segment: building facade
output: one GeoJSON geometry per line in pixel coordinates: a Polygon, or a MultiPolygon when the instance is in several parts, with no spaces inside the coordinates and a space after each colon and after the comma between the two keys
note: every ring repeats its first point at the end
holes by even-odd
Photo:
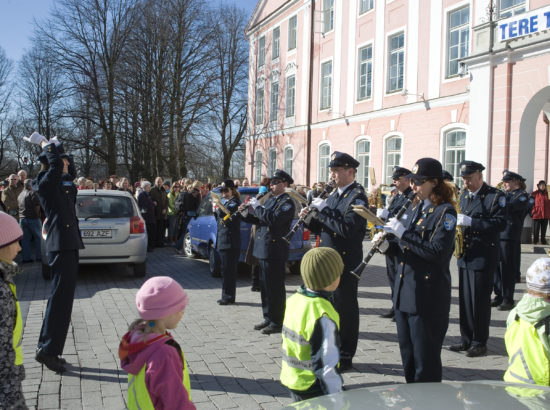
{"type": "Polygon", "coordinates": [[[286,169],[298,183],[309,185],[317,181],[327,181],[329,156],[334,151],[348,152],[361,162],[356,179],[369,190],[378,185],[391,183],[392,168],[397,165],[411,168],[420,157],[435,157],[461,184],[457,164],[464,159],[476,160],[486,165],[485,178],[491,184],[498,183],[505,168],[526,176],[529,191],[539,179],[548,179],[548,114],[550,102],[550,6],[546,0],[259,0],[246,29],[250,44],[248,125],[246,155],[246,175],[255,183],[277,168],[286,169]]]}

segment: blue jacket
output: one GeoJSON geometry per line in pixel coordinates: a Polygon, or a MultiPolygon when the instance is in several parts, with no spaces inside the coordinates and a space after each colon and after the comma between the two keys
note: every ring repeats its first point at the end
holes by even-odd
{"type": "Polygon", "coordinates": [[[54,143],[43,146],[43,153],[46,157],[49,165],[48,170],[40,172],[37,177],[32,183],[33,190],[37,192],[46,217],[45,227],[47,234],[46,241],[46,252],[51,252],[80,249],[84,248],[81,238],[75,207],[77,190],[72,181],[76,175],[73,159],[69,155],[69,174],[63,174],[63,162],[54,143]]]}
{"type": "Polygon", "coordinates": [[[241,217],[240,213],[236,212],[241,202],[237,197],[233,197],[224,204],[224,205],[233,216],[230,222],[222,220],[226,214],[219,208],[215,214],[217,222],[217,231],[216,248],[219,250],[234,249],[241,249],[240,224],[241,217]]]}
{"type": "Polygon", "coordinates": [[[530,202],[530,197],[524,190],[519,189],[505,193],[506,199],[506,227],[500,234],[500,240],[520,241],[523,227],[524,218],[528,213],[531,205],[530,202]]]}

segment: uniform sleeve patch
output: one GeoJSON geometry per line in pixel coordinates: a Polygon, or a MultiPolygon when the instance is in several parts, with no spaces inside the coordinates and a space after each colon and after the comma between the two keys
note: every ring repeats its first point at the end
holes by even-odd
{"type": "Polygon", "coordinates": [[[525,202],[527,199],[528,198],[524,195],[523,195],[519,197],[519,199],[521,202],[525,202]]]}
{"type": "Polygon", "coordinates": [[[532,196],[529,200],[529,203],[532,204],[536,201],[534,199],[532,196]]]}
{"type": "Polygon", "coordinates": [[[356,199],[354,202],[354,205],[363,205],[364,207],[365,203],[364,201],[360,199],[356,199]]]}
{"type": "Polygon", "coordinates": [[[282,211],[285,212],[291,209],[291,204],[287,203],[288,204],[284,204],[281,208],[282,211]]]}
{"type": "Polygon", "coordinates": [[[444,223],[444,228],[448,231],[450,231],[454,229],[456,224],[456,219],[454,215],[450,214],[446,214],[445,216],[444,223]]]}
{"type": "Polygon", "coordinates": [[[505,207],[506,205],[506,198],[503,196],[502,195],[499,199],[499,203],[500,207],[505,207]]]}

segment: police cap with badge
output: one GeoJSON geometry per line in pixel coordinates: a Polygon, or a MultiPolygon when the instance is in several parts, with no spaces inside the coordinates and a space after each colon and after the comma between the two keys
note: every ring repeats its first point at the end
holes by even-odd
{"type": "Polygon", "coordinates": [[[508,170],[504,170],[503,172],[502,181],[504,182],[508,182],[514,180],[516,180],[520,182],[524,182],[527,180],[520,175],[516,173],[512,172],[508,170]]]}
{"type": "Polygon", "coordinates": [[[287,182],[290,186],[294,181],[290,175],[284,171],[282,170],[277,169],[271,177],[271,185],[274,185],[280,182],[287,182]]]}
{"type": "Polygon", "coordinates": [[[474,161],[466,160],[465,160],[459,163],[460,172],[460,175],[463,177],[474,173],[479,171],[480,172],[486,169],[485,168],[482,164],[481,164],[474,161]]]}
{"type": "Polygon", "coordinates": [[[393,168],[392,179],[395,180],[399,179],[401,177],[405,177],[410,174],[411,174],[411,171],[408,169],[401,167],[397,166],[393,168]]]}
{"type": "Polygon", "coordinates": [[[330,157],[331,160],[328,166],[330,168],[338,167],[351,168],[357,168],[360,164],[358,161],[348,154],[336,151],[330,157]]]}
{"type": "Polygon", "coordinates": [[[443,179],[442,165],[438,160],[431,158],[426,157],[418,160],[412,170],[406,177],[419,182],[417,185],[424,183],[428,179],[443,179]]]}
{"type": "Polygon", "coordinates": [[[235,187],[234,181],[230,179],[225,179],[220,185],[220,190],[223,192],[235,187]]]}

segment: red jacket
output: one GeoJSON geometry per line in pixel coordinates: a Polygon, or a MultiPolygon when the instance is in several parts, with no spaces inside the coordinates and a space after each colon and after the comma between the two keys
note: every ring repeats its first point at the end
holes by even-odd
{"type": "Polygon", "coordinates": [[[542,191],[538,189],[531,194],[531,195],[535,200],[532,210],[532,219],[550,219],[550,200],[548,196],[548,191],[546,190],[542,191]]]}

